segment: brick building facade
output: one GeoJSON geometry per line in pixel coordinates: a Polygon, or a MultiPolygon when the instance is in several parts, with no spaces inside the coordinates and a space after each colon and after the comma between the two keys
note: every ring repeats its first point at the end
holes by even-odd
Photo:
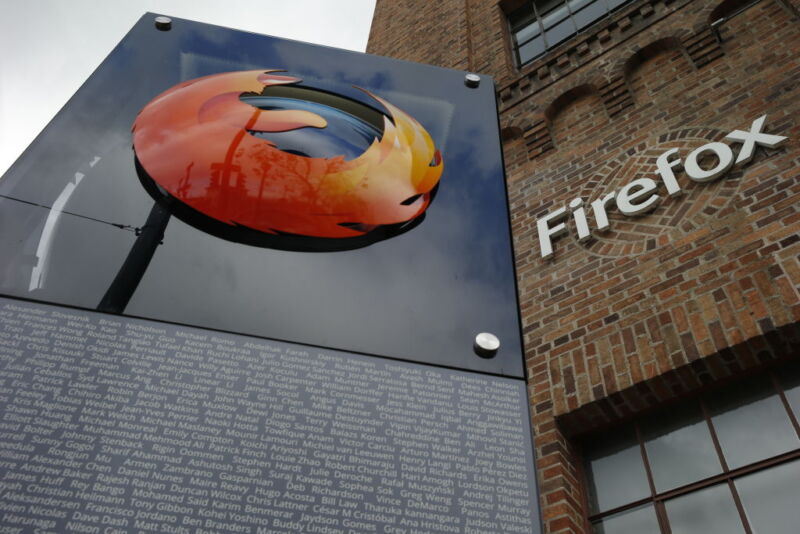
{"type": "MultiPolygon", "coordinates": [[[[718,472],[695,477],[707,493],[722,484],[729,487],[744,532],[764,531],[747,498],[748,473],[798,462],[800,447],[790,444],[743,467],[731,459],[722,425],[726,409],[717,400],[726,387],[747,389],[754,377],[771,377],[777,401],[787,407],[789,425],[800,435],[791,366],[796,364],[800,310],[800,144],[800,4],[795,0],[631,0],[521,66],[515,54],[508,16],[531,2],[485,0],[377,1],[368,52],[491,75],[496,83],[510,203],[544,531],[548,533],[648,532],[647,528],[616,528],[614,521],[633,510],[652,508],[660,532],[680,532],[680,500],[692,493],[688,483],[662,491],[650,454],[666,431],[655,431],[650,442],[645,428],[660,410],[678,410],[698,397],[722,466],[718,472]],[[656,208],[633,218],[609,208],[609,230],[579,243],[573,216],[566,216],[567,234],[553,240],[554,256],[542,259],[536,221],[580,197],[592,226],[596,225],[589,204],[639,178],[657,178],[657,159],[668,150],[684,162],[693,149],[720,140],[738,152],[743,145],[725,139],[734,130],[748,131],[765,114],[764,132],[789,138],[778,148],[758,147],[751,162],[733,167],[723,178],[705,183],[692,182],[678,165],[674,169],[683,194],[668,196],[662,187],[656,208]],[[614,454],[598,450],[598,442],[621,433],[633,429],[647,469],[648,494],[602,506],[600,472],[586,473],[614,454]]],[[[607,450],[626,450],[619,440],[607,450]]],[[[705,169],[715,165],[713,158],[700,162],[705,169]]]]}

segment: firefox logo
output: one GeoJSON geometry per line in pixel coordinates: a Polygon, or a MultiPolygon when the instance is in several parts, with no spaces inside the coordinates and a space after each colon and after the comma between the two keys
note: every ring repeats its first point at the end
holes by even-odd
{"type": "Polygon", "coordinates": [[[183,82],[155,97],[138,113],[133,126],[133,145],[137,174],[148,192],[180,219],[204,231],[232,241],[285,250],[310,251],[348,250],[363,247],[407,231],[421,222],[436,193],[443,170],[442,156],[425,128],[411,116],[379,96],[362,89],[370,105],[340,95],[299,85],[302,80],[273,69],[216,74],[183,82]]]}

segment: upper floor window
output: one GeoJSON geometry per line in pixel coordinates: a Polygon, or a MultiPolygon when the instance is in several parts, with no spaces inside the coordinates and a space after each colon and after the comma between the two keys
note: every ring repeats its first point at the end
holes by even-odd
{"type": "Polygon", "coordinates": [[[509,13],[508,17],[511,28],[514,51],[518,65],[523,65],[572,36],[629,0],[526,0],[523,4],[509,13]]]}

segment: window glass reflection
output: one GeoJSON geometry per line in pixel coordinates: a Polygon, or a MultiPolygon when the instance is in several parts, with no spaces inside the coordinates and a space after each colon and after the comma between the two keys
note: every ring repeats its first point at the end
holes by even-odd
{"type": "Polygon", "coordinates": [[[677,408],[672,408],[664,412],[648,418],[641,426],[644,442],[657,492],[670,490],[720,473],[722,469],[707,423],[698,404],[694,402],[677,408]]]}
{"type": "Polygon", "coordinates": [[[515,35],[515,39],[518,44],[523,44],[540,33],[540,28],[538,23],[534,23],[518,31],[515,35]]]}
{"type": "Polygon", "coordinates": [[[601,441],[595,441],[590,445],[592,450],[586,456],[586,464],[589,482],[588,490],[590,503],[593,512],[605,511],[650,496],[650,493],[640,449],[632,428],[627,431],[616,431],[601,441]]]}
{"type": "Polygon", "coordinates": [[[642,507],[612,515],[593,525],[592,534],[658,534],[660,531],[654,508],[651,504],[642,507]]]}
{"type": "Polygon", "coordinates": [[[567,4],[573,14],[589,4],[598,4],[602,6],[605,5],[603,0],[597,1],[599,0],[568,0],[567,4]]]}
{"type": "MultiPolygon", "coordinates": [[[[561,7],[548,13],[542,17],[542,22],[545,29],[551,28],[561,22],[569,16],[569,12],[565,4],[561,6],[561,7]]],[[[540,10],[540,14],[542,13],[540,10]]]]}
{"type": "Polygon", "coordinates": [[[665,502],[666,511],[670,524],[672,534],[741,534],[745,532],[728,484],[720,484],[665,502]]]}
{"type": "Polygon", "coordinates": [[[798,504],[800,492],[800,460],[788,464],[780,465],[767,470],[755,473],[736,480],[735,484],[754,534],[796,534],[800,529],[800,508],[798,504]]]}
{"type": "Polygon", "coordinates": [[[571,2],[570,7],[578,30],[579,30],[587,26],[606,14],[607,9],[605,5],[602,1],[592,3],[585,7],[582,6],[587,3],[583,0],[578,2],[571,2]]]}
{"type": "Polygon", "coordinates": [[[564,0],[534,0],[533,3],[535,3],[538,12],[540,16],[546,14],[555,8],[560,6],[564,4],[564,0]]]}
{"type": "Polygon", "coordinates": [[[548,30],[545,33],[548,46],[554,46],[563,41],[575,33],[575,29],[571,19],[568,18],[548,30]]]}
{"type": "Polygon", "coordinates": [[[519,59],[522,64],[541,54],[545,49],[544,41],[542,37],[538,37],[519,48],[519,59]]]}
{"type": "Polygon", "coordinates": [[[784,389],[785,395],[791,407],[796,418],[800,419],[800,365],[793,365],[780,373],[781,380],[781,384],[784,389]]]}
{"type": "Polygon", "coordinates": [[[783,404],[769,380],[765,378],[749,384],[740,385],[720,394],[712,396],[708,403],[712,411],[712,421],[729,468],[733,469],[792,450],[800,446],[800,441],[793,427],[783,404]]]}
{"type": "Polygon", "coordinates": [[[800,458],[800,439],[790,415],[797,413],[800,406],[800,361],[773,373],[752,379],[724,390],[710,392],[703,400],[693,399],[644,416],[633,425],[612,431],[584,445],[585,468],[593,534],[614,534],[660,532],[659,527],[672,534],[736,534],[745,532],[745,525],[749,522],[752,534],[797,534],[800,530],[800,458]],[[660,495],[664,513],[655,514],[655,495],[660,495]],[[646,474],[652,475],[655,493],[651,496],[646,474]],[[739,473],[724,474],[723,463],[739,473]],[[736,491],[741,498],[741,506],[733,499],[736,491]],[[644,447],[644,458],[637,443],[644,447]],[[715,432],[720,446],[714,444],[715,432]]]}

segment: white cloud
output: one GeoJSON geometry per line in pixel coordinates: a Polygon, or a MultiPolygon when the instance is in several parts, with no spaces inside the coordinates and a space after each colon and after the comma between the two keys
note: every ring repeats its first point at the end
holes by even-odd
{"type": "Polygon", "coordinates": [[[216,0],[38,0],[29,2],[4,2],[0,4],[0,50],[4,50],[0,74],[0,176],[6,170],[145,12],[152,12],[254,32],[288,38],[357,51],[365,51],[375,0],[231,0],[223,2],[216,0]]]}

